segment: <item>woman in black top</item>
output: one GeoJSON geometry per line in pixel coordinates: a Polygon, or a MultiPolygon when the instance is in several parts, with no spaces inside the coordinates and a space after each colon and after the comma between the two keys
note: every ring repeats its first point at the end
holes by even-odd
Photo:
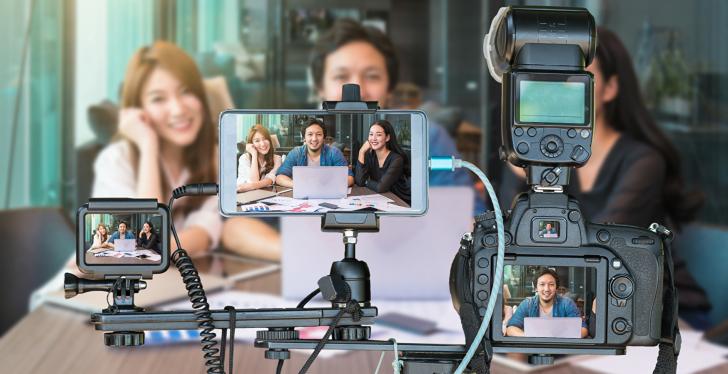
{"type": "Polygon", "coordinates": [[[355,171],[355,181],[358,186],[364,186],[378,193],[390,191],[409,204],[411,203],[410,180],[410,169],[407,156],[399,145],[392,125],[387,120],[379,120],[370,126],[368,141],[363,144],[359,151],[355,171]]]}
{"type": "MultiPolygon", "coordinates": [[[[616,35],[608,30],[599,28],[596,57],[588,69],[594,76],[595,124],[591,156],[588,162],[573,173],[567,191],[579,201],[585,219],[589,222],[626,224],[645,228],[655,221],[673,229],[695,218],[703,201],[701,192],[687,190],[681,172],[679,153],[652,118],[643,102],[635,72],[628,52],[616,35]]],[[[710,305],[704,292],[695,282],[680,258],[675,255],[676,282],[680,293],[680,315],[697,328],[705,328],[710,305]]],[[[527,190],[522,169],[505,168],[501,184],[501,206],[509,206],[516,194],[527,190]]]]}
{"type": "Polygon", "coordinates": [[[139,234],[139,237],[137,241],[137,246],[146,249],[150,249],[159,252],[159,247],[158,249],[159,242],[158,235],[154,232],[153,225],[149,222],[145,222],[142,229],[139,234]]]}

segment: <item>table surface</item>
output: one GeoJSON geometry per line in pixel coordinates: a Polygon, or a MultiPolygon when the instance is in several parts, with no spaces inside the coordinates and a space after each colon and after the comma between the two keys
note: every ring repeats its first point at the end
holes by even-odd
{"type": "MultiPolygon", "coordinates": [[[[96,256],[92,253],[86,251],[85,258],[86,264],[93,265],[114,265],[127,264],[140,265],[159,264],[161,261],[154,261],[147,259],[143,258],[131,257],[127,257],[117,258],[109,256],[96,256]]],[[[139,249],[144,249],[142,248],[136,248],[139,249]]]]}
{"type": "MultiPolygon", "coordinates": [[[[89,323],[89,315],[50,305],[44,305],[26,316],[0,339],[0,354],[1,372],[8,373],[150,373],[156,372],[195,373],[205,373],[200,345],[196,343],[167,346],[145,346],[130,348],[109,348],[104,345],[102,332],[95,330],[89,323]]],[[[350,374],[373,373],[380,356],[379,352],[354,351],[345,353],[329,358],[317,358],[308,373],[345,373],[350,374]]],[[[277,361],[264,359],[264,349],[254,348],[251,343],[237,342],[235,346],[235,373],[275,373],[277,361]]],[[[264,292],[280,294],[281,280],[279,271],[237,283],[236,288],[245,291],[264,292]]],[[[309,353],[292,352],[291,357],[284,365],[283,373],[298,373],[309,353]]],[[[538,373],[592,373],[587,370],[566,365],[560,365],[551,369],[544,368],[538,373]]],[[[522,372],[494,362],[491,372],[506,374],[522,372]]],[[[391,373],[392,353],[387,352],[380,373],[391,373]]],[[[728,364],[701,373],[727,373],[728,364]]]]}
{"type": "MultiPolygon", "coordinates": [[[[347,197],[375,194],[378,193],[364,186],[353,185],[351,188],[351,193],[348,194],[347,197]]],[[[411,207],[407,203],[391,191],[389,192],[379,193],[395,202],[393,204],[404,207],[411,207]]],[[[292,189],[276,186],[269,186],[258,190],[275,191],[275,189],[284,190],[288,190],[288,191],[280,193],[280,196],[289,197],[293,197],[292,189]]],[[[258,191],[257,190],[251,191],[238,193],[238,201],[243,201],[247,200],[243,196],[248,193],[258,191]]],[[[246,203],[253,203],[258,200],[253,200],[246,203]]]]}

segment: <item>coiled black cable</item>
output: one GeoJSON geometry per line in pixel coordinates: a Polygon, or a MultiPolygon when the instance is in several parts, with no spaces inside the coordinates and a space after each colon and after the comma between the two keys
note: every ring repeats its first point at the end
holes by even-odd
{"type": "MultiPolygon", "coordinates": [[[[208,374],[224,373],[224,369],[215,338],[216,337],[214,324],[203,286],[198,273],[190,257],[182,247],[172,219],[170,223],[171,230],[178,248],[171,254],[171,259],[180,272],[193,308],[195,317],[199,327],[202,331],[200,332],[203,355],[208,374]]],[[[199,195],[210,195],[217,194],[219,187],[215,184],[193,184],[176,188],[173,192],[168,205],[171,217],[174,200],[184,196],[199,195]]]]}

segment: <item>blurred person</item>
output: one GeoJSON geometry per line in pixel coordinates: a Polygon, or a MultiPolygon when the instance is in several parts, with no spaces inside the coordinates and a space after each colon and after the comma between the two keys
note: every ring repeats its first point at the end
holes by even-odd
{"type": "Polygon", "coordinates": [[[246,152],[240,156],[238,166],[237,192],[244,192],[270,186],[274,184],[277,171],[281,164],[281,156],[275,155],[275,151],[270,133],[264,126],[257,124],[251,128],[246,140],[246,152]]]}
{"type": "MultiPolygon", "coordinates": [[[[180,48],[169,42],[158,41],[140,49],[133,55],[127,67],[122,89],[118,131],[114,141],[99,154],[94,164],[95,178],[92,196],[97,197],[120,197],[153,198],[160,202],[167,203],[174,188],[191,183],[217,182],[217,146],[215,128],[205,93],[202,78],[194,61],[180,48]]],[[[222,218],[218,212],[217,195],[182,198],[175,206],[173,219],[181,241],[192,256],[217,247],[222,226],[222,218]]]]}
{"type": "MultiPolygon", "coordinates": [[[[524,336],[524,318],[529,317],[553,318],[566,317],[581,317],[581,313],[572,299],[562,296],[557,293],[559,285],[559,278],[556,272],[548,268],[543,268],[536,277],[536,295],[525,299],[519,305],[507,323],[506,336],[524,336]]],[[[581,338],[587,337],[588,331],[586,322],[582,321],[581,338]]]]}
{"type": "Polygon", "coordinates": [[[368,139],[360,148],[355,167],[355,179],[357,185],[366,187],[378,193],[391,192],[398,196],[408,204],[411,204],[410,177],[409,162],[407,156],[398,143],[393,126],[387,120],[379,120],[370,126],[368,139]]]}
{"type": "MultiPolygon", "coordinates": [[[[678,152],[650,115],[644,103],[629,53],[615,33],[599,27],[596,57],[587,70],[594,75],[594,86],[595,122],[591,157],[585,165],[575,170],[567,189],[568,193],[579,201],[586,221],[598,223],[610,222],[647,228],[653,222],[661,223],[674,230],[695,218],[704,198],[699,191],[688,191],[681,172],[681,162],[678,152]]],[[[709,326],[708,312],[710,307],[706,294],[697,284],[687,270],[683,261],[676,254],[675,259],[676,282],[680,293],[680,316],[688,321],[694,328],[705,329],[709,326]]],[[[509,206],[516,194],[527,190],[524,171],[509,164],[504,170],[500,194],[502,206],[509,206]]]]}
{"type": "MultiPolygon", "coordinates": [[[[323,122],[317,119],[310,119],[302,129],[302,135],[304,139],[304,144],[293,149],[288,154],[284,162],[278,170],[276,177],[276,184],[285,187],[293,187],[295,182],[293,179],[293,166],[349,166],[348,162],[341,151],[337,148],[325,144],[326,130],[323,122]]],[[[353,172],[349,169],[349,175],[347,178],[348,187],[354,184],[353,172]]]]}
{"type": "Polygon", "coordinates": [[[158,236],[154,230],[152,223],[147,221],[143,225],[142,230],[140,230],[139,236],[137,239],[137,247],[159,251],[159,240],[158,236]]]}
{"type": "Polygon", "coordinates": [[[106,227],[103,223],[99,223],[97,227],[96,232],[93,237],[93,241],[92,245],[89,249],[108,248],[114,248],[108,241],[110,237],[108,231],[106,227]]]}
{"type": "MultiPolygon", "coordinates": [[[[381,108],[388,108],[388,100],[397,83],[399,75],[399,61],[394,45],[389,37],[375,28],[366,27],[350,18],[336,21],[331,29],[320,37],[314,47],[310,65],[315,91],[322,100],[331,101],[341,100],[341,89],[344,84],[352,83],[360,86],[361,99],[365,101],[377,101],[381,108]]],[[[461,158],[453,140],[441,126],[433,121],[428,121],[429,156],[452,156],[461,158]]],[[[453,172],[447,171],[429,171],[429,186],[449,186],[454,185],[473,186],[473,181],[465,169],[458,169],[453,172]]],[[[479,213],[484,210],[484,203],[481,196],[476,193],[475,210],[479,213]]]]}

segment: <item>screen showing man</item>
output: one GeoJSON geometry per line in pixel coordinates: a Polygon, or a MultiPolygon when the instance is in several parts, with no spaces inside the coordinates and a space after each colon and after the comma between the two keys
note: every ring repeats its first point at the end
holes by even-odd
{"type": "Polygon", "coordinates": [[[160,239],[160,233],[156,231],[154,227],[161,227],[163,218],[158,214],[128,213],[117,214],[103,213],[87,213],[84,218],[84,243],[86,264],[95,265],[109,265],[132,264],[139,265],[160,263],[162,247],[160,239]],[[117,231],[109,235],[108,227],[116,227],[117,231]],[[132,228],[141,227],[138,233],[132,228]]]}
{"type": "Polygon", "coordinates": [[[539,221],[538,237],[544,239],[558,239],[560,236],[560,228],[559,221],[547,220],[539,221]]]}
{"type": "Polygon", "coordinates": [[[589,315],[584,308],[587,299],[593,301],[595,294],[595,269],[586,267],[542,267],[538,266],[506,265],[504,292],[508,289],[509,299],[503,299],[504,314],[510,317],[503,321],[506,337],[542,337],[585,338],[589,336],[587,319],[589,315]]]}
{"type": "MultiPolygon", "coordinates": [[[[348,167],[349,165],[341,150],[324,142],[327,135],[326,129],[322,120],[314,118],[307,121],[302,130],[302,136],[304,140],[304,144],[293,148],[287,155],[285,160],[277,172],[276,179],[276,184],[285,187],[294,187],[293,172],[293,167],[298,166],[343,166],[348,167]]],[[[350,186],[354,183],[353,173],[350,169],[347,178],[347,185],[350,186]]]]}
{"type": "MultiPolygon", "coordinates": [[[[421,112],[384,111],[373,113],[334,113],[322,111],[274,112],[246,112],[230,114],[234,120],[223,121],[223,168],[237,170],[233,214],[271,214],[288,213],[321,214],[333,211],[338,212],[365,211],[411,215],[424,210],[426,203],[425,182],[426,133],[425,118],[421,112]],[[414,185],[413,180],[418,178],[420,182],[414,185]],[[260,144],[250,144],[251,140],[260,144]],[[422,187],[413,189],[413,185],[422,187]]],[[[222,173],[222,195],[228,196],[226,191],[232,191],[226,173],[222,173]]],[[[224,212],[229,212],[227,200],[224,196],[221,202],[224,212]]]]}

